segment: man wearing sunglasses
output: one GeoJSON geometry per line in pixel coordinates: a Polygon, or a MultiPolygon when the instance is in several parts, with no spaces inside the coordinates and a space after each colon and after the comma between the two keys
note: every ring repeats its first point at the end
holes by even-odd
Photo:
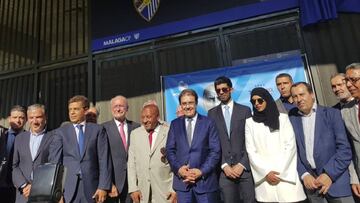
{"type": "Polygon", "coordinates": [[[290,109],[294,107],[293,104],[293,99],[292,99],[290,90],[293,83],[293,81],[292,76],[287,73],[281,73],[277,75],[275,80],[277,88],[280,94],[280,98],[275,101],[278,109],[280,113],[284,113],[287,114],[290,109]]]}
{"type": "Polygon", "coordinates": [[[208,111],[208,116],[215,120],[220,139],[222,152],[221,165],[221,172],[219,182],[221,192],[225,203],[236,203],[240,202],[249,203],[255,202],[255,195],[253,179],[251,174],[248,156],[247,155],[245,145],[245,120],[251,116],[251,111],[249,107],[237,103],[232,100],[231,95],[233,91],[232,83],[230,79],[224,76],[220,76],[214,81],[214,85],[217,96],[222,103],[208,111]]]}
{"type": "Polygon", "coordinates": [[[165,203],[169,202],[174,203],[176,202],[176,194],[172,188],[173,174],[166,158],[166,152],[165,147],[169,128],[168,124],[159,120],[159,110],[157,105],[149,103],[144,106],[141,113],[141,120],[142,126],[136,129],[131,132],[131,144],[129,148],[128,167],[128,178],[129,192],[134,203],[143,202],[149,203],[147,202],[165,203]]]}
{"type": "MultiPolygon", "coordinates": [[[[360,63],[354,63],[347,66],[346,69],[345,79],[346,85],[351,94],[355,99],[355,101],[345,105],[341,111],[343,120],[348,131],[351,135],[350,141],[352,142],[353,150],[353,160],[355,168],[355,172],[350,170],[352,178],[352,183],[357,182],[358,183],[360,179],[356,180],[353,180],[353,177],[357,176],[360,177],[360,161],[359,163],[360,155],[360,127],[359,123],[360,117],[359,103],[360,99],[360,63]]],[[[359,203],[360,191],[360,186],[359,184],[352,184],[352,189],[353,193],[358,197],[356,199],[359,203]]]]}

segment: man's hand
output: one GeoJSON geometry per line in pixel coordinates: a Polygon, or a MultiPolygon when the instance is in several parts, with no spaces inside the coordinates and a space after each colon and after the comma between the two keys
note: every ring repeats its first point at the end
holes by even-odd
{"type": "Polygon", "coordinates": [[[175,192],[169,192],[167,196],[167,200],[168,200],[172,203],[177,203],[177,197],[175,192]]]}
{"type": "Polygon", "coordinates": [[[330,177],[325,173],[323,173],[315,180],[315,184],[317,187],[321,187],[321,188],[319,192],[320,194],[324,194],[325,195],[328,191],[331,185],[332,185],[332,181],[330,177]]]}
{"type": "Polygon", "coordinates": [[[360,184],[353,184],[351,185],[353,193],[358,197],[360,198],[360,184]]]}
{"type": "Polygon", "coordinates": [[[276,185],[280,182],[280,178],[276,175],[278,175],[281,173],[274,171],[270,171],[266,176],[265,178],[267,182],[271,185],[276,185]]]}
{"type": "Polygon", "coordinates": [[[106,191],[101,189],[97,189],[95,193],[92,197],[95,201],[97,203],[102,203],[106,200],[107,194],[107,192],[106,191]]]}
{"type": "Polygon", "coordinates": [[[244,170],[244,168],[241,164],[237,164],[232,167],[232,168],[236,176],[236,178],[239,178],[242,174],[244,170]]]}
{"type": "Polygon", "coordinates": [[[28,198],[30,194],[31,186],[31,184],[27,184],[23,189],[22,192],[23,190],[23,196],[26,198],[28,198]]]}
{"type": "Polygon", "coordinates": [[[318,187],[315,183],[315,178],[311,175],[310,174],[306,175],[303,179],[304,185],[306,188],[306,189],[311,190],[317,189],[318,187]]]}
{"type": "Polygon", "coordinates": [[[190,184],[194,184],[196,179],[193,176],[190,172],[189,166],[188,165],[184,165],[179,169],[178,173],[181,177],[182,178],[184,183],[190,184]]]}
{"type": "Polygon", "coordinates": [[[133,202],[135,203],[139,203],[142,198],[142,195],[140,191],[134,191],[136,192],[132,192],[130,195],[132,199],[133,202]]]}
{"type": "Polygon", "coordinates": [[[234,172],[233,168],[228,165],[226,165],[223,169],[225,176],[232,179],[236,179],[236,177],[237,177],[235,172],[234,172]]]}
{"type": "Polygon", "coordinates": [[[189,170],[190,173],[194,180],[195,180],[199,179],[202,175],[202,174],[201,170],[200,170],[196,168],[193,168],[189,170]]]}
{"type": "Polygon", "coordinates": [[[114,198],[112,197],[117,197],[119,194],[117,189],[115,185],[113,183],[110,193],[108,193],[108,196],[114,198]]]}

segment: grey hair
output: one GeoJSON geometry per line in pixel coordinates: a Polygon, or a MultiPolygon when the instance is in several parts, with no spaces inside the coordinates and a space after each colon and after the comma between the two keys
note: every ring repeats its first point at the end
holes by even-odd
{"type": "Polygon", "coordinates": [[[44,114],[46,114],[46,109],[44,105],[42,104],[40,104],[36,103],[38,104],[33,104],[27,107],[27,110],[28,112],[31,111],[38,109],[42,109],[44,114]]]}
{"type": "Polygon", "coordinates": [[[347,65],[345,69],[346,71],[352,69],[360,69],[360,63],[356,62],[358,63],[354,63],[347,65]]]}

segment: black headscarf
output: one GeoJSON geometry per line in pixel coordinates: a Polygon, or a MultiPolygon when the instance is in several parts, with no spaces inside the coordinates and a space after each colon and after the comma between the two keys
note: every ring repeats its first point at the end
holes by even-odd
{"type": "Polygon", "coordinates": [[[254,112],[253,119],[254,121],[259,123],[263,123],[270,128],[270,131],[278,130],[279,128],[279,115],[280,115],[275,102],[273,98],[269,92],[266,89],[259,87],[252,89],[251,94],[250,101],[253,96],[256,95],[260,97],[266,101],[266,108],[261,112],[257,111],[257,110],[253,105],[253,114],[254,112]]]}

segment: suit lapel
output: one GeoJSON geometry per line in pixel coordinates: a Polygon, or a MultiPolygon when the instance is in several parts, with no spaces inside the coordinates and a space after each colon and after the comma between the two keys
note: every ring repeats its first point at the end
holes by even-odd
{"type": "Polygon", "coordinates": [[[350,119],[348,119],[352,122],[352,126],[354,126],[354,130],[356,131],[356,136],[357,134],[356,139],[358,140],[360,139],[359,134],[360,136],[360,128],[358,114],[358,108],[357,110],[355,103],[354,106],[349,110],[350,114],[350,119]]]}
{"type": "MultiPolygon", "coordinates": [[[[219,120],[216,122],[219,122],[223,131],[228,135],[228,134],[227,130],[224,116],[222,110],[221,104],[217,106],[216,111],[217,111],[216,114],[219,115],[217,120],[219,120]]],[[[233,120],[231,117],[231,121],[233,120]]],[[[232,123],[231,126],[233,126],[232,123]]],[[[231,130],[231,127],[230,128],[231,130]]]]}
{"type": "Polygon", "coordinates": [[[162,124],[158,124],[160,125],[159,127],[159,131],[154,144],[153,148],[151,150],[151,155],[153,155],[153,154],[166,136],[166,134],[163,129],[162,124]]]}
{"type": "Polygon", "coordinates": [[[191,145],[190,148],[192,145],[196,145],[197,139],[198,141],[198,136],[202,134],[201,133],[202,128],[201,130],[202,123],[203,119],[202,121],[202,116],[199,114],[198,114],[194,129],[192,137],[191,145]]]}
{"type": "Polygon", "coordinates": [[[81,157],[80,154],[79,144],[78,143],[77,136],[74,125],[72,124],[70,124],[67,126],[66,133],[67,131],[66,136],[67,134],[70,140],[70,143],[74,143],[77,150],[76,149],[76,154],[80,157],[81,157]]]}
{"type": "Polygon", "coordinates": [[[93,135],[91,134],[95,132],[92,130],[93,126],[88,124],[87,122],[86,125],[84,126],[86,126],[84,134],[84,149],[81,155],[81,159],[83,158],[86,150],[87,150],[87,146],[91,136],[93,135]]]}
{"type": "Polygon", "coordinates": [[[46,132],[45,132],[41,141],[39,148],[38,147],[37,153],[34,159],[34,161],[38,158],[39,154],[43,151],[44,147],[44,145],[45,147],[49,136],[51,135],[49,134],[46,132]]]}
{"type": "MultiPolygon", "coordinates": [[[[116,123],[113,119],[112,124],[110,127],[110,132],[111,130],[110,136],[111,134],[112,139],[110,144],[114,144],[116,145],[116,149],[118,147],[120,147],[121,151],[125,153],[126,153],[126,151],[123,144],[119,130],[117,125],[116,124],[116,123]]],[[[129,147],[130,136],[128,136],[128,145],[129,147]]],[[[129,126],[128,124],[128,128],[129,130],[129,126]]]]}
{"type": "MultiPolygon", "coordinates": [[[[24,137],[24,145],[26,146],[23,146],[25,150],[25,151],[29,156],[30,160],[32,160],[32,157],[30,147],[30,136],[31,136],[30,132],[25,132],[27,133],[22,135],[26,135],[24,137]]],[[[16,135],[18,136],[21,134],[16,135]]]]}
{"type": "Polygon", "coordinates": [[[322,130],[322,126],[324,126],[323,119],[322,119],[324,116],[324,111],[325,109],[320,106],[317,106],[315,122],[314,138],[314,142],[313,155],[315,157],[317,147],[315,146],[319,146],[320,143],[319,143],[321,139],[320,138],[320,137],[322,133],[320,132],[325,132],[322,130]]]}
{"type": "Polygon", "coordinates": [[[292,116],[292,119],[295,121],[291,124],[293,124],[293,128],[295,132],[296,135],[298,135],[298,138],[300,142],[299,141],[299,145],[303,150],[304,151],[305,151],[305,147],[304,134],[303,129],[302,120],[300,115],[295,115],[297,116],[292,116]]]}

